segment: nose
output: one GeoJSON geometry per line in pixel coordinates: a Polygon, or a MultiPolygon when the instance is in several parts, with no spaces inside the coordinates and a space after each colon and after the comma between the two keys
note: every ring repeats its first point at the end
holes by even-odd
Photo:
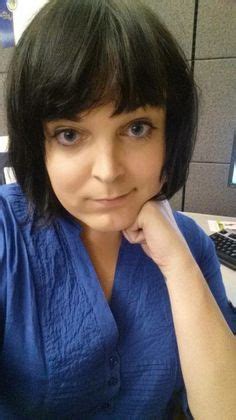
{"type": "Polygon", "coordinates": [[[121,177],[124,173],[124,166],[123,162],[122,155],[119,145],[115,145],[110,138],[108,141],[103,141],[101,145],[95,150],[94,155],[92,170],[92,176],[98,180],[104,183],[113,183],[117,178],[121,177]]]}

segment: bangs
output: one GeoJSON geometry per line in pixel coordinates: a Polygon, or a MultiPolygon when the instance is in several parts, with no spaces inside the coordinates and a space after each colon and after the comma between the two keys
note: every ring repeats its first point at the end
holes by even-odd
{"type": "MultiPolygon", "coordinates": [[[[167,86],[166,73],[161,56],[162,52],[158,50],[158,43],[154,33],[150,29],[151,25],[146,22],[144,16],[139,16],[135,6],[136,19],[134,19],[134,10],[131,17],[130,4],[128,9],[123,2],[119,7],[116,1],[101,2],[93,0],[89,14],[85,17],[83,13],[83,2],[80,2],[80,10],[68,13],[68,4],[66,5],[67,13],[66,22],[63,22],[65,30],[54,31],[48,35],[49,47],[47,55],[43,57],[44,67],[40,75],[41,85],[39,90],[41,95],[43,115],[39,116],[41,120],[47,120],[73,116],[82,112],[110,102],[114,103],[115,110],[113,115],[131,111],[146,105],[157,106],[165,106],[167,86]],[[56,39],[52,40],[53,34],[56,34],[56,39]],[[68,31],[68,26],[73,29],[68,31]]],[[[148,9],[146,14],[151,15],[148,9]]],[[[88,11],[88,1],[86,7],[88,11]]]]}

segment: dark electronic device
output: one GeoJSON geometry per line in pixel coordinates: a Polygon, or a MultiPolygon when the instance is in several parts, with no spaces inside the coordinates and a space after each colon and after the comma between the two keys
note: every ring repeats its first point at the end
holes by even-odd
{"type": "Polygon", "coordinates": [[[232,150],[231,160],[229,173],[228,184],[229,187],[232,187],[236,188],[236,130],[234,133],[234,138],[232,150]]]}
{"type": "Polygon", "coordinates": [[[220,231],[210,235],[210,237],[213,241],[215,245],[217,255],[221,263],[231,269],[236,270],[236,234],[224,229],[220,231]]]}

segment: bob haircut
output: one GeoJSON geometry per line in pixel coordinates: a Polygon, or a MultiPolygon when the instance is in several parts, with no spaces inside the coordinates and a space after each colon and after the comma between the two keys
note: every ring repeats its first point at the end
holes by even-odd
{"type": "Polygon", "coordinates": [[[166,181],[156,199],[169,199],[183,186],[187,178],[196,136],[198,108],[197,91],[188,62],[183,52],[165,26],[149,8],[137,0],[50,0],[37,14],[23,34],[15,49],[8,73],[6,98],[9,140],[9,158],[15,172],[17,180],[29,201],[41,216],[50,218],[65,211],[57,199],[51,186],[45,163],[45,141],[42,122],[62,118],[72,118],[77,114],[112,101],[115,105],[114,115],[135,110],[146,105],[166,108],[166,157],[160,177],[165,176],[166,181]]]}

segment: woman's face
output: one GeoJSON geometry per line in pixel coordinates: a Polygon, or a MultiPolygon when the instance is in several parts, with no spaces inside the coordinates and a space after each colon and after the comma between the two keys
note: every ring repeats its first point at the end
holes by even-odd
{"type": "Polygon", "coordinates": [[[133,112],[110,117],[114,110],[112,103],[80,115],[74,120],[62,119],[44,123],[44,129],[46,145],[46,165],[52,187],[58,199],[66,210],[77,219],[92,229],[102,232],[112,232],[124,230],[134,222],[142,206],[160,191],[162,184],[159,179],[165,156],[165,109],[152,107],[139,108],[133,112]],[[112,201],[98,201],[102,199],[113,199],[123,195],[126,197],[112,201]]]}

